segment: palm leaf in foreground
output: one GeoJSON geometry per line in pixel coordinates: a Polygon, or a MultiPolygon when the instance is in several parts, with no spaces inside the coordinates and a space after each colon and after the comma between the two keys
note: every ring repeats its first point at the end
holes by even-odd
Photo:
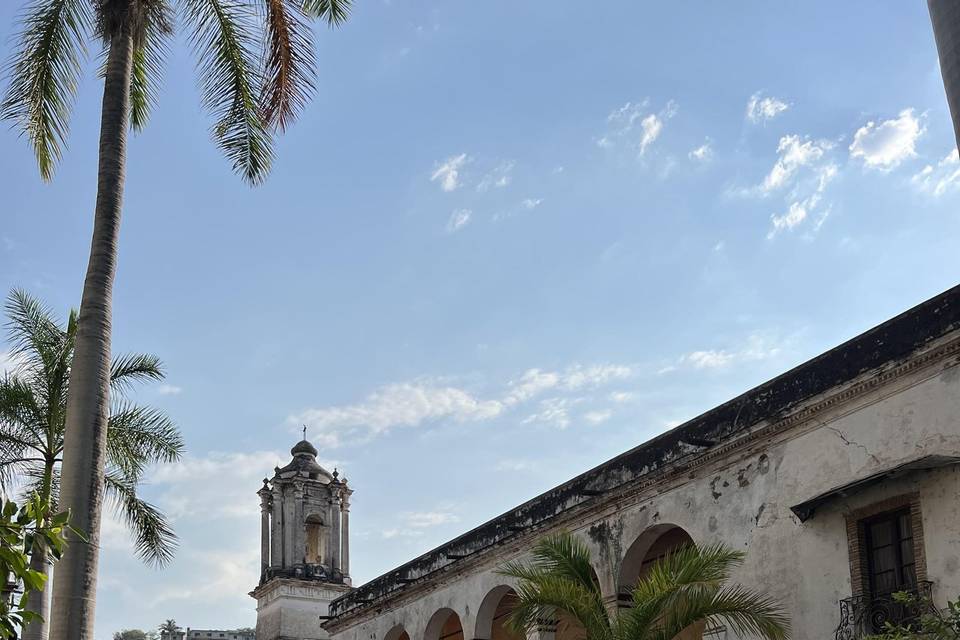
{"type": "Polygon", "coordinates": [[[632,591],[632,608],[618,610],[611,615],[604,606],[601,590],[593,575],[589,551],[584,543],[567,533],[561,533],[542,539],[533,547],[531,563],[512,562],[503,566],[500,572],[517,580],[517,602],[507,620],[508,628],[519,634],[535,629],[543,620],[566,616],[582,625],[588,640],[673,640],[686,630],[707,625],[727,625],[736,635],[775,640],[786,640],[789,636],[789,620],[775,600],[739,585],[728,584],[733,569],[743,561],[744,554],[719,545],[688,545],[674,550],[656,562],[632,591]]]}

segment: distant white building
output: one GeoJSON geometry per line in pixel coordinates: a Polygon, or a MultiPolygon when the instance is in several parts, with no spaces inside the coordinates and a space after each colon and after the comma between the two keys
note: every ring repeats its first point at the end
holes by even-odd
{"type": "Polygon", "coordinates": [[[193,629],[189,628],[178,632],[172,635],[166,632],[161,632],[160,636],[160,640],[255,640],[256,636],[254,630],[238,629],[229,630],[221,629],[193,629]]]}

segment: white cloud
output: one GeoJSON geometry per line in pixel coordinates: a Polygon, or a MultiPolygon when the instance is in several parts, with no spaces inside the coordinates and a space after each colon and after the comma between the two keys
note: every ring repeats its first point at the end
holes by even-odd
{"type": "Polygon", "coordinates": [[[612,410],[595,410],[585,413],[583,417],[585,421],[592,425],[598,425],[609,420],[612,416],[612,410]]]}
{"type": "Polygon", "coordinates": [[[812,231],[816,233],[824,223],[830,212],[830,206],[821,206],[824,191],[829,183],[836,177],[838,170],[837,165],[829,164],[820,168],[817,175],[816,185],[813,192],[805,198],[790,202],[787,211],[781,214],[775,214],[771,216],[772,227],[766,238],[771,239],[780,231],[790,231],[799,226],[813,214],[817,214],[817,218],[812,231]]]}
{"type": "Polygon", "coordinates": [[[187,456],[175,463],[159,465],[150,477],[150,484],[162,492],[158,503],[172,519],[213,520],[225,518],[255,519],[260,507],[250,491],[255,491],[264,476],[270,475],[274,466],[288,463],[290,457],[289,453],[275,451],[260,451],[248,453],[232,453],[212,452],[203,457],[187,456]]]}
{"type": "Polygon", "coordinates": [[[851,158],[860,158],[866,167],[887,171],[896,167],[904,160],[916,155],[915,147],[916,142],[925,130],[921,119],[914,115],[914,109],[904,109],[896,118],[884,121],[878,125],[872,120],[856,131],[853,141],[849,148],[851,158]]]}
{"type": "Polygon", "coordinates": [[[453,512],[445,510],[422,512],[404,512],[394,519],[402,525],[400,526],[384,530],[380,533],[383,539],[390,539],[402,537],[418,537],[424,535],[424,530],[432,527],[460,522],[460,518],[453,512]]]}
{"type": "Polygon", "coordinates": [[[789,108],[789,105],[784,101],[778,98],[771,96],[764,97],[761,92],[757,92],[750,97],[746,111],[746,118],[753,123],[764,123],[772,119],[789,108]]]}
{"type": "Polygon", "coordinates": [[[409,512],[402,515],[403,519],[410,527],[419,528],[427,528],[447,524],[459,522],[460,518],[454,513],[447,511],[431,511],[427,512],[409,512]]]}
{"type": "Polygon", "coordinates": [[[700,162],[709,162],[714,157],[714,152],[710,141],[708,138],[702,145],[690,151],[688,157],[692,160],[700,162]]]}
{"type": "Polygon", "coordinates": [[[911,182],[921,191],[935,197],[941,196],[949,191],[954,190],[960,185],[960,160],[957,149],[953,149],[950,153],[937,163],[936,166],[928,164],[911,178],[911,182]]]}
{"type": "Polygon", "coordinates": [[[438,164],[435,169],[430,178],[430,182],[439,181],[442,190],[446,192],[450,192],[456,189],[460,186],[460,171],[469,159],[466,153],[453,156],[438,164]]]}
{"type": "Polygon", "coordinates": [[[543,200],[539,198],[535,199],[531,198],[527,198],[522,201],[521,206],[527,210],[531,210],[537,207],[541,204],[543,200]]]}
{"type": "Polygon", "coordinates": [[[512,178],[511,174],[516,162],[511,160],[502,162],[495,168],[484,176],[477,185],[476,190],[480,192],[485,192],[491,189],[507,187],[511,182],[512,178]]]}
{"type": "Polygon", "coordinates": [[[539,468],[539,463],[535,461],[524,459],[505,459],[498,461],[494,468],[495,471],[520,472],[524,472],[533,471],[539,468]]]}
{"type": "Polygon", "coordinates": [[[612,148],[622,143],[636,148],[640,156],[644,155],[647,150],[659,137],[663,130],[665,122],[674,116],[677,111],[677,104],[671,100],[658,112],[652,112],[647,109],[649,101],[645,100],[639,103],[628,102],[609,114],[607,118],[608,130],[596,140],[597,147],[606,148],[612,148]]]}
{"type": "MultiPolygon", "coordinates": [[[[536,368],[528,369],[515,379],[508,381],[501,392],[485,397],[471,391],[431,378],[386,385],[369,394],[363,401],[353,404],[309,409],[288,417],[287,422],[292,426],[306,424],[310,430],[309,437],[317,446],[329,448],[365,441],[399,427],[414,427],[439,420],[449,420],[461,423],[491,420],[538,397],[548,391],[567,394],[584,390],[595,389],[631,376],[634,372],[628,365],[610,364],[583,365],[575,364],[561,370],[549,371],[536,368]]],[[[551,420],[558,419],[557,402],[551,400],[540,412],[551,420]]]]}
{"type": "Polygon", "coordinates": [[[561,397],[555,397],[542,400],[539,404],[539,410],[532,414],[522,420],[522,424],[541,423],[546,423],[561,429],[565,429],[572,423],[568,413],[571,406],[579,401],[561,397]]]}
{"type": "Polygon", "coordinates": [[[773,167],[759,187],[761,193],[768,194],[786,186],[795,175],[800,168],[810,165],[821,159],[832,146],[829,142],[804,139],[797,135],[787,135],[780,139],[777,150],[778,158],[773,167]]]}
{"type": "Polygon", "coordinates": [[[635,398],[635,394],[631,392],[621,391],[617,391],[615,392],[611,392],[608,397],[610,401],[617,403],[624,403],[629,402],[635,398]]]}
{"type": "Polygon", "coordinates": [[[681,357],[676,365],[672,365],[661,369],[660,374],[675,370],[680,366],[689,366],[695,369],[719,369],[743,362],[760,361],[774,357],[780,353],[781,348],[777,340],[765,335],[755,333],[748,337],[746,345],[740,349],[732,351],[715,349],[694,351],[681,357]]]}
{"type": "Polygon", "coordinates": [[[183,390],[181,387],[173,385],[167,384],[162,384],[158,387],[157,392],[161,395],[179,395],[183,390]]]}
{"type": "Polygon", "coordinates": [[[446,225],[446,229],[447,233],[454,233],[459,230],[470,222],[472,214],[471,209],[458,209],[453,211],[446,225]]]}

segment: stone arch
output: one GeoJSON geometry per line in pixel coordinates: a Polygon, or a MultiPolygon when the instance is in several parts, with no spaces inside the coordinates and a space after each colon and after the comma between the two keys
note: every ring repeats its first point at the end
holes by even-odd
{"type": "Polygon", "coordinates": [[[410,636],[402,624],[395,624],[384,636],[383,640],[410,640],[410,636]]]}
{"type": "Polygon", "coordinates": [[[325,525],[321,515],[316,513],[308,515],[304,520],[305,536],[304,560],[305,564],[320,564],[324,563],[326,551],[324,541],[324,533],[325,525]]]}
{"type": "Polygon", "coordinates": [[[627,550],[621,563],[617,582],[619,594],[629,593],[640,578],[644,576],[654,562],[675,549],[686,545],[693,544],[693,539],[685,529],[678,525],[667,523],[650,526],[640,534],[627,550]]]}
{"type": "Polygon", "coordinates": [[[464,640],[464,633],[460,617],[454,610],[445,607],[438,610],[432,615],[426,626],[423,640],[464,640]]]}
{"type": "MultiPolygon", "coordinates": [[[[557,612],[556,619],[552,622],[556,623],[555,640],[586,640],[586,630],[580,623],[561,612],[557,612]]],[[[596,566],[591,566],[591,571],[592,579],[595,585],[602,590],[602,584],[597,571],[596,566]]]]}
{"type": "Polygon", "coordinates": [[[517,595],[514,589],[507,585],[499,585],[489,591],[481,603],[476,615],[475,640],[524,640],[524,638],[513,633],[505,628],[504,622],[512,607],[517,595]]]}

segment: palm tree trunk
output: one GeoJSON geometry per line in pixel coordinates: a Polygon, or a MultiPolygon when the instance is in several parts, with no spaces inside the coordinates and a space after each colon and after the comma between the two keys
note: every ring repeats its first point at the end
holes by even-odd
{"type": "MultiPolygon", "coordinates": [[[[49,587],[42,590],[29,592],[26,606],[28,610],[38,613],[42,619],[30,623],[23,629],[22,640],[46,640],[47,636],[50,606],[49,593],[49,587]]],[[[41,573],[46,576],[49,584],[50,566],[47,560],[47,555],[45,550],[35,550],[31,553],[30,564],[30,569],[41,573]]]]}
{"type": "Polygon", "coordinates": [[[67,408],[61,476],[61,507],[71,511],[71,523],[87,536],[86,543],[71,535],[64,557],[58,562],[53,588],[51,640],[93,640],[107,422],[108,418],[112,292],[116,269],[117,251],[124,180],[133,44],[128,20],[110,37],[103,96],[99,148],[98,185],[91,252],[82,295],[67,408]]]}
{"type": "MultiPolygon", "coordinates": [[[[46,640],[48,634],[50,593],[49,583],[50,573],[50,566],[45,547],[40,546],[39,538],[34,540],[35,548],[31,550],[30,569],[47,577],[45,588],[30,592],[26,604],[27,610],[37,613],[41,618],[28,624],[23,630],[22,640],[46,640]]],[[[53,508],[52,499],[52,484],[54,469],[56,462],[55,456],[49,455],[46,460],[41,488],[41,497],[48,509],[53,508]]],[[[45,525],[49,516],[49,511],[38,520],[38,525],[45,525]]],[[[53,434],[48,433],[48,439],[53,434]]]]}
{"type": "Polygon", "coordinates": [[[949,109],[951,114],[957,143],[960,149],[960,8],[954,0],[928,0],[928,7],[931,18],[941,71],[949,109]]]}

